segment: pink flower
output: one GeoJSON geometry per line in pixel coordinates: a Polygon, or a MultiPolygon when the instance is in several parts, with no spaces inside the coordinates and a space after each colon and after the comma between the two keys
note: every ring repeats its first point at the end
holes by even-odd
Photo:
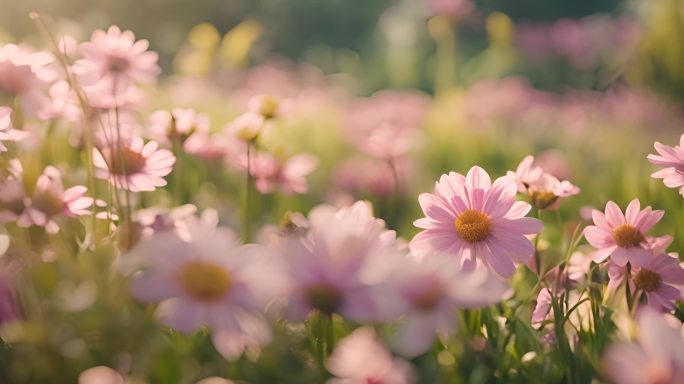
{"type": "Polygon", "coordinates": [[[49,233],[57,233],[60,227],[54,219],[60,215],[72,218],[87,215],[91,213],[89,209],[93,203],[93,198],[85,196],[88,188],[79,185],[64,190],[61,178],[61,173],[56,167],[48,166],[38,178],[28,206],[24,214],[28,216],[27,222],[29,222],[33,225],[45,227],[49,233]]]}
{"type": "Polygon", "coordinates": [[[33,194],[29,196],[23,181],[23,170],[19,161],[13,160],[10,164],[10,176],[0,183],[3,192],[0,196],[0,222],[16,221],[20,227],[40,226],[45,227],[49,233],[58,233],[59,225],[55,220],[60,216],[71,218],[90,214],[89,207],[93,204],[93,199],[85,196],[87,188],[83,186],[74,186],[65,191],[61,179],[61,172],[53,166],[46,167],[42,174],[37,178],[36,184],[29,190],[33,190],[33,194]]]}
{"type": "Polygon", "coordinates": [[[248,103],[248,108],[250,112],[259,114],[265,118],[268,119],[279,117],[287,110],[288,103],[273,95],[256,95],[251,98],[248,103]]]}
{"type": "Polygon", "coordinates": [[[549,319],[549,314],[551,310],[552,302],[552,295],[548,288],[543,288],[539,293],[536,301],[537,301],[535,308],[532,314],[531,321],[532,326],[539,327],[545,320],[549,319]]]}
{"type": "Polygon", "coordinates": [[[655,141],[654,146],[659,155],[649,154],[647,158],[653,164],[663,167],[663,169],[652,174],[652,178],[658,178],[663,179],[663,183],[669,188],[679,188],[679,193],[684,197],[684,133],[680,138],[680,145],[673,147],[665,145],[655,141]]]}
{"type": "MultiPolygon", "coordinates": [[[[680,264],[678,258],[664,253],[661,253],[649,259],[642,267],[633,267],[628,282],[633,293],[636,288],[646,294],[649,306],[656,310],[667,312],[671,311],[674,307],[676,302],[684,299],[681,289],[684,288],[684,270],[680,264]]],[[[627,268],[610,262],[609,267],[609,287],[612,291],[619,285],[624,283],[627,272],[627,268]]]]}
{"type": "Polygon", "coordinates": [[[514,262],[524,263],[535,252],[534,247],[526,235],[536,234],[542,229],[543,223],[535,218],[524,217],[532,207],[528,203],[515,201],[516,184],[512,177],[500,177],[492,184],[490,177],[482,168],[475,166],[464,176],[453,172],[443,175],[437,183],[433,194],[425,193],[419,196],[420,205],[426,217],[415,221],[414,225],[425,230],[415,236],[411,242],[411,250],[418,255],[439,251],[454,255],[457,261],[469,268],[479,262],[483,263],[503,277],[511,277],[516,268],[514,262]]]}
{"type": "Polygon", "coordinates": [[[74,64],[74,71],[84,86],[114,95],[123,95],[137,84],[147,84],[154,83],[161,70],[157,64],[158,56],[155,52],[147,51],[149,44],[147,40],[136,41],[133,32],[129,31],[122,32],[118,26],[112,26],[106,31],[98,30],[93,33],[90,41],[81,44],[80,51],[83,57],[74,64]]]}
{"type": "Polygon", "coordinates": [[[539,209],[544,209],[553,210],[559,207],[562,198],[575,195],[579,193],[581,189],[567,181],[560,181],[554,176],[546,172],[540,167],[534,165],[534,157],[529,155],[520,163],[515,173],[509,172],[515,178],[518,183],[518,192],[529,194],[535,207],[539,209]]]}
{"type": "MultiPolygon", "coordinates": [[[[271,193],[277,188],[283,193],[287,195],[306,193],[308,190],[308,185],[306,178],[316,167],[318,163],[317,159],[311,155],[305,154],[296,155],[284,161],[269,153],[261,152],[252,157],[250,167],[250,171],[255,180],[255,185],[257,190],[262,193],[271,193]]],[[[246,170],[246,155],[242,161],[242,167],[246,170]]]]}
{"type": "Polygon", "coordinates": [[[58,118],[63,118],[74,123],[78,122],[82,114],[80,103],[76,94],[66,80],[60,80],[51,85],[49,89],[49,101],[41,113],[41,118],[47,120],[58,118]]]}
{"type": "Polygon", "coordinates": [[[10,99],[4,102],[11,103],[16,96],[20,103],[23,113],[33,116],[38,116],[49,101],[46,94],[48,83],[56,79],[56,73],[50,64],[54,63],[54,58],[51,54],[44,52],[34,52],[13,44],[8,44],[0,47],[0,93],[9,95],[10,99]]]}
{"type": "Polygon", "coordinates": [[[515,179],[518,184],[518,192],[522,193],[526,193],[529,185],[530,185],[540,178],[544,172],[542,168],[534,165],[534,156],[528,155],[521,161],[517,168],[515,172],[510,172],[511,175],[515,177],[515,179]]]}
{"type": "Polygon", "coordinates": [[[159,149],[158,143],[154,141],[145,142],[140,137],[133,137],[128,143],[124,143],[120,146],[115,144],[93,152],[93,158],[97,177],[109,180],[111,184],[120,189],[127,189],[133,192],[152,191],[156,188],[167,184],[163,177],[169,175],[176,160],[174,154],[165,149],[159,149]]]}
{"type": "Polygon", "coordinates": [[[0,194],[0,222],[2,224],[13,221],[18,221],[19,226],[27,227],[32,224],[28,216],[23,214],[30,203],[30,200],[26,193],[23,180],[23,169],[20,162],[15,159],[9,161],[8,174],[4,175],[4,179],[0,179],[0,189],[3,191],[0,194]]]}
{"type": "MultiPolygon", "coordinates": [[[[576,291],[572,290],[562,292],[569,297],[567,298],[568,302],[566,306],[562,296],[557,292],[556,301],[560,308],[568,318],[568,322],[565,324],[566,332],[576,336],[577,330],[582,329],[588,330],[593,326],[592,320],[592,309],[585,293],[580,294],[576,291]]],[[[555,314],[553,306],[553,298],[552,293],[548,288],[544,288],[538,293],[537,302],[531,318],[531,325],[537,328],[541,327],[545,321],[551,322],[554,327],[555,314]]],[[[580,342],[576,338],[575,342],[580,342]]]]}
{"type": "Polygon", "coordinates": [[[586,279],[591,267],[592,258],[583,252],[579,251],[575,251],[569,258],[566,271],[567,271],[567,276],[570,281],[576,283],[583,283],[586,279]]]}
{"type": "MultiPolygon", "coordinates": [[[[197,211],[197,207],[191,204],[184,205],[172,208],[154,207],[139,210],[134,213],[134,220],[140,224],[145,230],[144,236],[149,237],[156,233],[168,231],[174,231],[176,235],[185,241],[190,241],[190,234],[186,219],[192,218],[197,211]]],[[[217,217],[211,222],[215,222],[214,228],[218,223],[217,217]]],[[[209,215],[215,215],[215,211],[211,210],[209,215]]]]}
{"type": "Polygon", "coordinates": [[[148,129],[150,137],[159,143],[168,145],[171,141],[181,143],[185,142],[189,137],[196,133],[203,134],[207,134],[210,129],[210,121],[207,114],[199,113],[191,109],[176,108],[170,111],[161,110],[155,112],[150,115],[148,129]]]}
{"type": "Polygon", "coordinates": [[[663,217],[664,212],[660,210],[652,211],[650,206],[641,211],[639,199],[634,199],[629,204],[624,215],[620,209],[614,202],[610,201],[606,204],[605,214],[597,210],[592,211],[593,221],[595,225],[586,227],[583,234],[591,246],[597,249],[592,255],[594,261],[600,263],[611,255],[611,261],[619,266],[623,266],[630,262],[633,267],[644,265],[654,255],[647,245],[645,233],[663,217]]]}
{"type": "Polygon", "coordinates": [[[455,19],[459,19],[469,14],[475,7],[473,0],[428,0],[428,3],[430,11],[433,15],[445,15],[455,19]]]}
{"type": "Polygon", "coordinates": [[[409,384],[415,381],[411,364],[403,359],[394,358],[388,349],[380,343],[374,331],[370,328],[359,328],[340,341],[326,363],[327,368],[336,377],[327,381],[327,384],[378,384],[382,383],[395,384],[409,384]]]}
{"type": "Polygon", "coordinates": [[[430,99],[422,93],[411,91],[388,90],[378,92],[368,98],[360,99],[354,102],[349,108],[345,117],[345,130],[353,144],[363,151],[371,156],[384,160],[394,159],[404,155],[410,150],[418,146],[420,137],[420,128],[429,105],[430,99]]]}
{"type": "Polygon", "coordinates": [[[393,344],[398,352],[407,357],[414,357],[429,350],[435,341],[435,333],[446,339],[455,332],[457,318],[453,315],[457,309],[468,308],[478,308],[490,305],[502,300],[508,286],[486,268],[479,267],[472,271],[464,271],[455,263],[450,255],[434,254],[429,257],[420,259],[410,258],[391,273],[391,283],[394,291],[398,292],[402,315],[393,344]]]}
{"type": "MultiPolygon", "coordinates": [[[[620,266],[610,260],[607,265],[609,281],[607,285],[608,290],[613,292],[619,288],[624,282],[627,274],[627,265],[620,266]]],[[[653,255],[659,255],[666,252],[666,250],[673,241],[673,237],[665,235],[667,236],[655,237],[646,236],[646,247],[650,249],[653,255]]],[[[631,278],[629,281],[631,290],[634,291],[635,287],[631,278]]]]}
{"type": "Polygon", "coordinates": [[[684,382],[684,339],[681,324],[678,320],[676,326],[667,321],[664,316],[656,312],[645,308],[640,313],[638,317],[639,333],[637,342],[617,342],[609,347],[602,358],[602,365],[607,375],[617,384],[648,384],[652,383],[675,384],[684,382]]]}
{"type": "Polygon", "coordinates": [[[263,115],[252,112],[247,112],[237,117],[229,124],[225,127],[225,131],[228,136],[247,142],[255,141],[264,129],[266,124],[266,120],[263,115]]]}
{"type": "Polygon", "coordinates": [[[161,302],[156,314],[163,323],[181,332],[194,332],[206,324],[210,328],[214,345],[221,354],[228,359],[234,359],[240,356],[246,347],[257,348],[265,345],[271,340],[271,330],[263,314],[265,306],[277,294],[275,262],[267,248],[255,245],[239,246],[232,232],[226,229],[195,224],[191,229],[191,241],[187,243],[171,232],[160,233],[142,242],[128,254],[122,257],[141,261],[142,272],[134,276],[131,284],[133,295],[140,300],[150,302],[161,302]]]}
{"type": "Polygon", "coordinates": [[[384,123],[370,132],[358,145],[362,151],[373,157],[382,160],[393,160],[406,155],[412,149],[418,146],[419,140],[419,131],[412,129],[400,129],[395,126],[388,123],[384,123]]]}
{"type": "Polygon", "coordinates": [[[142,135],[143,130],[139,123],[137,113],[126,110],[121,110],[106,109],[102,110],[96,110],[90,117],[90,129],[95,128],[95,147],[107,147],[129,143],[133,137],[142,135]]]}
{"type": "Polygon", "coordinates": [[[369,194],[372,196],[383,199],[391,196],[396,193],[400,192],[405,188],[407,180],[410,180],[413,172],[405,158],[403,159],[395,159],[391,162],[381,162],[364,157],[350,157],[339,164],[333,174],[330,190],[336,192],[344,191],[357,196],[369,194]]]}
{"type": "Polygon", "coordinates": [[[121,374],[113,369],[105,366],[97,366],[88,369],[84,371],[79,375],[78,384],[125,384],[127,382],[121,374]]]}
{"type": "Polygon", "coordinates": [[[28,132],[16,130],[12,128],[11,117],[12,109],[8,107],[4,107],[0,106],[0,152],[4,152],[8,150],[6,146],[4,145],[3,141],[19,141],[25,139],[29,134],[28,132]]]}
{"type": "Polygon", "coordinates": [[[405,254],[404,246],[397,240],[394,231],[387,231],[383,221],[372,217],[370,203],[358,202],[353,205],[336,211],[328,209],[320,210],[310,215],[311,230],[307,236],[295,235],[289,237],[282,251],[289,268],[291,283],[287,315],[291,319],[303,321],[313,309],[328,314],[337,313],[355,322],[382,321],[394,317],[395,313],[387,308],[396,304],[386,298],[391,294],[384,283],[386,279],[383,274],[387,271],[387,263],[401,262],[405,254]]]}
{"type": "Polygon", "coordinates": [[[220,160],[232,153],[238,153],[237,145],[240,144],[237,140],[226,136],[224,133],[210,134],[207,132],[196,132],[187,139],[184,143],[183,148],[185,152],[206,161],[213,161],[220,160]]]}

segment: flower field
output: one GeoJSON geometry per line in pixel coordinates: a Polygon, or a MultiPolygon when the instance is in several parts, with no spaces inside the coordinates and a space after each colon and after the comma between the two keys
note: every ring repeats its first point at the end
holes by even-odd
{"type": "MultiPolygon", "coordinates": [[[[534,19],[531,3],[456,0],[388,1],[338,13],[334,1],[303,14],[275,16],[278,5],[243,5],[229,24],[200,22],[166,37],[148,32],[145,21],[91,18],[79,24],[39,10],[23,15],[31,32],[0,31],[0,383],[157,384],[305,383],[354,384],[455,383],[684,383],[684,225],[684,49],[684,5],[675,0],[654,0],[646,4],[616,1],[613,8],[562,8],[534,19]],[[338,26],[335,14],[350,36],[331,36],[338,26]],[[373,20],[357,16],[377,13],[373,20]]],[[[209,4],[197,7],[197,15],[214,12],[209,4]]],[[[304,0],[291,0],[291,9],[304,9],[304,0]]]]}

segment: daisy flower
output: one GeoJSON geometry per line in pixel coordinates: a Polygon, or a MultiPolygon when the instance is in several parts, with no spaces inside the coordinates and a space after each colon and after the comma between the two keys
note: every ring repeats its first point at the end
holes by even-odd
{"type": "Polygon", "coordinates": [[[0,106],[0,152],[4,152],[8,150],[3,142],[8,141],[19,141],[24,139],[28,137],[29,133],[25,131],[16,130],[12,128],[11,117],[12,109],[8,107],[4,107],[0,106]]]}
{"type": "Polygon", "coordinates": [[[679,193],[684,197],[684,133],[680,138],[680,142],[678,146],[671,147],[655,141],[654,146],[659,155],[649,154],[647,158],[653,164],[663,167],[663,169],[652,174],[652,178],[658,178],[663,179],[663,183],[669,188],[679,188],[679,193]]]}
{"type": "Polygon", "coordinates": [[[256,95],[251,98],[248,103],[248,108],[250,112],[259,114],[266,119],[270,119],[282,116],[286,109],[288,103],[285,103],[278,97],[271,95],[256,95]]]}
{"type": "Polygon", "coordinates": [[[411,242],[411,251],[420,256],[437,251],[453,254],[458,262],[469,268],[479,263],[486,265],[502,277],[510,278],[515,270],[514,262],[525,263],[534,252],[534,246],[526,236],[538,233],[543,227],[542,221],[524,216],[532,209],[528,203],[515,201],[516,183],[512,177],[500,177],[492,183],[489,176],[481,167],[473,166],[466,176],[453,172],[443,175],[435,186],[434,193],[424,193],[419,196],[419,202],[426,217],[415,221],[414,225],[425,230],[415,236],[411,242]]]}
{"type": "MultiPolygon", "coordinates": [[[[553,298],[551,291],[547,288],[542,288],[536,300],[536,304],[531,317],[531,325],[535,327],[541,326],[544,321],[553,321],[555,317],[552,304],[553,298]]],[[[580,327],[584,329],[589,329],[591,325],[590,321],[592,316],[590,304],[584,300],[570,315],[569,319],[574,327],[580,327]]],[[[586,295],[577,293],[576,291],[571,290],[564,293],[568,295],[568,306],[563,309],[567,310],[574,307],[583,300],[586,299],[586,295]]],[[[558,295],[556,299],[559,305],[563,306],[563,299],[558,295]]]]}
{"type": "Polygon", "coordinates": [[[78,384],[126,384],[127,381],[120,373],[113,369],[106,366],[95,366],[84,371],[79,375],[78,384]]]}
{"type": "Polygon", "coordinates": [[[408,384],[414,382],[414,376],[411,364],[407,361],[399,358],[394,358],[388,349],[380,343],[374,331],[370,328],[359,328],[340,341],[326,363],[326,367],[335,377],[328,380],[326,384],[351,384],[374,383],[408,384]]]}
{"type": "Polygon", "coordinates": [[[10,99],[0,101],[9,105],[17,98],[23,112],[28,115],[41,117],[40,114],[49,102],[46,92],[49,83],[57,78],[57,73],[51,65],[55,60],[51,54],[44,52],[33,52],[25,48],[12,44],[0,46],[0,95],[8,95],[10,99]]]}
{"type": "Polygon", "coordinates": [[[336,211],[322,210],[310,215],[310,232],[305,236],[296,234],[289,237],[282,250],[284,258],[288,265],[290,280],[290,289],[287,316],[294,320],[304,320],[313,309],[326,314],[337,313],[355,322],[379,321],[394,317],[395,313],[386,307],[395,305],[395,300],[387,300],[392,294],[384,282],[388,264],[401,262],[406,254],[403,244],[397,240],[394,231],[387,231],[383,221],[372,216],[370,204],[363,202],[357,202],[353,205],[336,211]]]}
{"type": "Polygon", "coordinates": [[[149,84],[154,83],[161,70],[157,64],[158,56],[155,52],[148,51],[149,43],[146,39],[135,41],[135,36],[132,31],[122,31],[118,26],[111,26],[107,31],[97,30],[92,35],[90,41],[82,43],[79,48],[82,58],[74,63],[73,70],[84,86],[107,90],[110,94],[117,95],[125,94],[129,89],[137,84],[149,84]]]}
{"type": "Polygon", "coordinates": [[[410,258],[391,274],[392,288],[399,293],[403,316],[398,326],[393,345],[399,353],[408,357],[414,357],[429,350],[433,344],[436,334],[446,339],[454,333],[457,324],[454,314],[457,309],[486,307],[502,300],[508,286],[486,268],[481,266],[472,271],[463,271],[452,259],[450,255],[435,254],[427,258],[418,259],[410,258]]]}
{"type": "Polygon", "coordinates": [[[529,155],[520,163],[515,172],[508,173],[515,178],[518,184],[518,192],[530,195],[534,207],[541,209],[553,210],[558,208],[562,199],[579,193],[580,189],[568,181],[561,181],[557,178],[549,173],[545,172],[541,167],[533,165],[535,160],[533,156],[529,155]]]}
{"type": "MultiPolygon", "coordinates": [[[[287,195],[306,193],[308,190],[308,184],[306,178],[316,167],[318,163],[317,159],[311,155],[307,154],[300,154],[283,161],[272,154],[264,152],[259,152],[251,160],[250,171],[255,180],[255,185],[257,190],[262,193],[271,193],[277,189],[287,195]]],[[[246,154],[241,160],[241,168],[246,169],[246,154]]]]}
{"type": "Polygon", "coordinates": [[[676,321],[676,326],[667,320],[665,316],[647,308],[640,310],[638,318],[638,342],[621,341],[608,347],[601,361],[604,372],[617,384],[647,384],[652,383],[675,384],[684,382],[684,333],[680,322],[676,321]]]}
{"type": "Polygon", "coordinates": [[[264,247],[255,245],[239,246],[233,233],[226,229],[197,225],[191,228],[191,241],[187,243],[171,232],[163,232],[141,242],[128,254],[122,257],[139,261],[140,273],[133,276],[131,283],[132,292],[137,299],[148,302],[161,302],[156,313],[161,322],[181,332],[193,332],[206,325],[211,330],[214,346],[226,359],[236,359],[248,347],[258,348],[267,344],[271,339],[271,329],[263,315],[264,308],[276,295],[278,277],[270,251],[264,247]]]}
{"type": "Polygon", "coordinates": [[[251,142],[255,140],[265,128],[266,120],[264,116],[258,113],[250,112],[246,112],[236,118],[226,126],[224,130],[228,136],[247,142],[251,142]]]}
{"type": "Polygon", "coordinates": [[[183,143],[183,151],[205,161],[217,161],[222,159],[232,153],[239,153],[238,147],[241,143],[233,138],[227,136],[221,132],[213,134],[209,134],[209,132],[195,132],[183,143]]]}
{"type": "Polygon", "coordinates": [[[411,150],[419,146],[422,139],[420,129],[431,100],[425,94],[409,91],[386,90],[377,92],[370,97],[359,99],[352,103],[345,115],[345,131],[349,136],[350,141],[362,151],[371,156],[383,160],[393,160],[405,155],[411,150]]]}
{"type": "Polygon", "coordinates": [[[628,282],[632,291],[639,290],[646,295],[649,306],[657,311],[668,312],[674,308],[676,302],[684,300],[684,296],[682,296],[682,288],[684,288],[684,270],[680,264],[678,258],[664,253],[662,253],[650,258],[642,267],[633,267],[630,274],[628,275],[626,266],[622,266],[612,263],[609,264],[609,287],[613,290],[619,285],[623,283],[628,276],[628,282]]]}
{"type": "Polygon", "coordinates": [[[203,113],[198,113],[191,109],[176,108],[170,111],[161,110],[155,112],[150,115],[148,129],[151,138],[162,144],[168,144],[171,142],[178,142],[182,143],[192,135],[196,133],[208,133],[210,129],[210,121],[208,115],[203,113]]]}
{"type": "Polygon", "coordinates": [[[421,138],[418,130],[412,129],[401,129],[388,123],[384,123],[370,132],[357,144],[359,148],[367,154],[375,158],[382,160],[391,161],[406,155],[411,150],[418,146],[421,138]]]}
{"type": "Polygon", "coordinates": [[[154,141],[145,142],[139,137],[134,137],[120,146],[116,144],[99,150],[94,150],[93,159],[96,170],[96,177],[103,179],[108,179],[113,186],[122,189],[127,189],[133,192],[153,191],[155,188],[164,186],[168,183],[163,178],[171,172],[176,159],[173,153],[165,149],[159,149],[158,143],[154,141]]]}
{"type": "Polygon", "coordinates": [[[41,113],[41,118],[45,120],[49,120],[61,118],[73,123],[78,123],[82,114],[81,107],[77,95],[66,80],[59,80],[50,86],[48,93],[49,93],[49,101],[41,113]]]}
{"type": "Polygon", "coordinates": [[[531,325],[535,327],[539,327],[545,320],[553,318],[550,311],[552,310],[552,296],[550,290],[546,288],[542,288],[537,297],[536,301],[536,305],[531,317],[531,325]]]}
{"type": "Polygon", "coordinates": [[[32,225],[41,226],[45,227],[49,233],[57,233],[60,227],[54,219],[60,215],[70,218],[87,215],[91,213],[89,209],[93,203],[93,199],[86,196],[87,188],[84,186],[74,186],[65,190],[61,180],[61,173],[56,167],[48,166],[38,178],[36,182],[35,188],[30,200],[30,204],[25,213],[32,225]]]}
{"type": "Polygon", "coordinates": [[[606,204],[605,213],[595,210],[591,213],[594,225],[584,228],[584,235],[590,245],[597,249],[592,255],[594,262],[600,263],[610,256],[612,261],[619,266],[623,266],[630,262],[633,267],[643,265],[654,255],[649,247],[645,233],[663,217],[664,212],[660,210],[653,211],[650,206],[641,211],[639,199],[634,199],[629,204],[624,215],[615,202],[610,201],[606,204]]]}

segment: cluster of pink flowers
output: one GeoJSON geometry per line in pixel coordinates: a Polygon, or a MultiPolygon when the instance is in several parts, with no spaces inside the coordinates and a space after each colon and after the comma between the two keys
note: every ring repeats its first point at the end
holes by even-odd
{"type": "Polygon", "coordinates": [[[632,289],[645,294],[651,307],[660,310],[668,311],[673,308],[675,302],[684,299],[681,290],[684,286],[684,271],[675,255],[666,254],[665,250],[671,241],[669,237],[652,238],[645,234],[663,217],[664,211],[654,211],[649,207],[641,211],[639,199],[634,199],[627,208],[624,214],[614,202],[610,201],[606,204],[605,213],[595,210],[592,213],[594,225],[585,227],[584,234],[587,240],[596,250],[592,255],[593,260],[599,264],[609,258],[608,267],[612,288],[624,282],[632,289]]]}
{"type": "Polygon", "coordinates": [[[97,107],[111,108],[123,106],[130,101],[129,97],[135,97],[137,93],[137,85],[142,84],[153,84],[161,71],[157,63],[158,55],[154,52],[148,51],[149,43],[146,39],[135,41],[135,35],[130,31],[122,31],[118,26],[111,26],[107,31],[97,30],[92,35],[90,41],[82,43],[79,47],[79,52],[82,57],[74,63],[73,69],[87,94],[90,102],[97,107]]]}
{"type": "Polygon", "coordinates": [[[617,383],[623,384],[652,383],[663,383],[674,384],[684,381],[684,330],[680,321],[674,318],[664,317],[656,312],[645,309],[638,315],[638,342],[622,341],[614,344],[609,347],[603,358],[603,366],[608,376],[617,383]]]}
{"type": "Polygon", "coordinates": [[[286,195],[307,193],[308,189],[307,176],[314,171],[318,164],[317,158],[309,154],[297,154],[288,158],[275,151],[270,151],[260,144],[260,138],[273,129],[274,121],[283,115],[283,104],[288,101],[269,95],[256,95],[249,101],[249,110],[237,117],[225,127],[224,134],[233,143],[234,153],[228,158],[232,165],[241,171],[246,172],[254,179],[256,190],[263,194],[273,193],[277,190],[286,195]]]}
{"type": "MultiPolygon", "coordinates": [[[[436,253],[421,259],[411,255],[403,242],[385,228],[383,221],[372,216],[368,202],[358,202],[351,206],[339,209],[329,206],[320,206],[312,211],[302,230],[285,233],[283,239],[268,245],[238,245],[230,230],[190,217],[186,218],[188,235],[183,239],[176,231],[158,231],[140,242],[122,258],[122,272],[133,275],[132,293],[141,300],[161,303],[156,312],[162,322],[182,332],[192,332],[203,326],[209,326],[217,350],[228,359],[235,359],[247,348],[258,349],[270,341],[272,331],[266,309],[283,312],[284,317],[291,320],[305,320],[313,313],[330,316],[335,313],[358,323],[399,323],[393,347],[404,356],[416,356],[428,350],[436,335],[447,337],[453,334],[457,322],[452,313],[459,308],[477,308],[502,300],[507,285],[482,267],[466,271],[450,257],[436,253]]],[[[334,368],[337,358],[331,358],[331,373],[345,375],[334,368]]]]}
{"type": "Polygon", "coordinates": [[[515,172],[509,172],[510,176],[514,177],[518,185],[518,192],[529,195],[534,206],[538,209],[552,210],[557,209],[560,205],[562,198],[577,195],[581,190],[567,180],[561,181],[552,174],[547,172],[541,167],[534,164],[535,159],[531,155],[524,158],[517,168],[515,172]]]}
{"type": "MultiPolygon", "coordinates": [[[[673,237],[649,235],[665,214],[633,199],[624,211],[613,201],[590,213],[593,224],[575,233],[562,260],[549,267],[541,259],[548,244],[540,217],[581,191],[569,181],[569,165],[556,153],[525,157],[515,170],[493,179],[481,166],[441,175],[430,192],[417,197],[423,216],[413,222],[420,231],[408,243],[398,236],[389,217],[387,223],[374,215],[371,203],[356,200],[367,191],[392,210],[403,194],[413,166],[410,153],[419,147],[430,98],[418,92],[386,91],[349,103],[344,115],[345,134],[356,152],[336,169],[332,189],[342,189],[344,204],[316,206],[305,214],[288,212],[281,227],[264,227],[256,243],[251,242],[249,221],[252,186],[261,194],[305,194],[310,190],[308,179],[320,162],[310,153],[294,153],[269,141],[305,96],[287,77],[281,77],[273,94],[252,73],[238,96],[246,108],[220,129],[215,129],[208,114],[191,108],[160,109],[141,120],[145,85],[155,84],[160,68],[148,42],[114,26],[68,51],[67,73],[60,75],[52,55],[31,52],[14,45],[0,46],[0,89],[16,109],[0,106],[0,223],[15,231],[37,226],[41,236],[57,241],[60,228],[90,214],[107,219],[106,245],[117,255],[115,264],[134,298],[150,304],[159,323],[188,335],[206,329],[218,354],[232,361],[259,351],[273,341],[277,322],[321,322],[335,331],[333,323],[343,321],[353,330],[335,346],[327,345],[320,362],[332,376],[328,383],[411,383],[417,379],[410,361],[456,335],[459,325],[458,310],[484,308],[512,297],[508,279],[534,277],[537,297],[530,323],[544,334],[550,327],[565,326],[577,342],[598,311],[585,287],[594,285],[592,266],[608,277],[607,294],[625,289],[628,307],[641,310],[639,342],[611,346],[603,360],[609,376],[619,382],[679,382],[684,376],[681,335],[662,320],[684,299],[684,270],[676,254],[666,252],[673,237]],[[65,188],[63,181],[79,181],[85,176],[60,163],[26,173],[13,150],[30,170],[21,148],[52,143],[27,140],[34,133],[24,119],[65,120],[77,128],[73,144],[87,150],[94,191],[80,185],[65,188]],[[246,173],[245,236],[241,239],[225,223],[230,214],[209,208],[200,213],[193,203],[169,208],[170,200],[182,205],[191,199],[201,207],[208,199],[185,184],[183,169],[205,165],[212,179],[214,166],[246,173]],[[619,354],[644,361],[645,367],[626,367],[619,354]],[[581,233],[594,250],[576,249],[581,233]],[[96,200],[106,190],[109,201],[96,200]],[[562,315],[568,324],[553,324],[562,315]],[[654,347],[658,342],[668,345],[662,351],[654,347]],[[106,207],[105,216],[93,211],[106,207]],[[534,207],[538,217],[528,216],[534,207]]],[[[560,97],[534,90],[516,78],[476,84],[465,98],[466,117],[485,126],[501,118],[546,126],[575,116],[555,116],[561,109],[584,116],[604,111],[619,115],[619,100],[643,100],[618,90],[597,100],[594,93],[577,93],[560,97]]],[[[684,196],[684,134],[675,148],[655,142],[656,154],[647,158],[662,169],[652,175],[684,196]]],[[[19,269],[13,257],[0,260],[0,325],[22,317],[13,280],[19,269]]],[[[556,26],[569,41],[552,34],[557,50],[587,66],[576,27],[562,22],[556,26]]],[[[102,365],[82,372],[79,383],[125,382],[124,375],[102,365]]],[[[461,17],[474,6],[470,1],[431,1],[434,13],[461,17]]],[[[97,222],[77,245],[85,253],[97,247],[97,222]]],[[[0,234],[0,258],[7,249],[0,234]]],[[[225,187],[224,179],[206,188],[225,187]]]]}
{"type": "Polygon", "coordinates": [[[12,109],[8,107],[0,107],[0,152],[6,152],[8,149],[3,142],[13,142],[20,141],[24,139],[28,136],[28,132],[19,130],[13,129],[11,119],[12,109]]]}
{"type": "Polygon", "coordinates": [[[561,94],[557,94],[536,89],[525,79],[517,77],[507,77],[502,79],[477,81],[469,88],[464,100],[463,111],[467,123],[481,129],[506,127],[518,129],[536,135],[542,135],[550,130],[575,136],[581,134],[585,137],[592,134],[592,127],[600,127],[603,132],[607,127],[632,127],[642,130],[651,130],[654,126],[674,129],[681,125],[682,117],[672,106],[648,92],[624,87],[616,86],[604,92],[571,89],[561,94]]]}
{"type": "Polygon", "coordinates": [[[11,44],[0,46],[0,94],[4,97],[0,99],[0,103],[6,105],[12,105],[16,99],[19,103],[23,113],[29,116],[41,117],[49,102],[46,92],[50,82],[57,79],[57,72],[54,64],[54,57],[50,54],[43,52],[33,52],[27,48],[11,44]]]}
{"type": "Polygon", "coordinates": [[[663,169],[653,174],[652,177],[662,179],[664,184],[670,188],[679,188],[679,193],[684,197],[684,133],[680,138],[680,142],[678,146],[672,147],[656,142],[654,146],[659,155],[649,154],[647,159],[654,164],[663,167],[663,169]]]}
{"type": "Polygon", "coordinates": [[[24,180],[22,167],[18,160],[11,160],[8,174],[0,179],[3,193],[0,197],[0,223],[15,221],[22,227],[39,226],[44,227],[49,233],[55,233],[59,231],[60,227],[57,222],[60,218],[73,218],[90,214],[89,208],[93,205],[93,199],[86,196],[87,188],[79,185],[64,190],[61,178],[62,174],[56,167],[48,166],[32,185],[27,187],[24,180]]]}
{"type": "Polygon", "coordinates": [[[376,93],[369,97],[352,100],[344,112],[344,134],[357,151],[365,156],[353,155],[341,163],[334,172],[334,182],[338,188],[352,195],[363,193],[382,198],[403,190],[408,176],[407,171],[413,166],[410,154],[421,148],[423,137],[422,128],[430,100],[427,95],[413,91],[385,90],[376,93]]]}
{"type": "Polygon", "coordinates": [[[535,23],[525,23],[519,26],[518,43],[525,54],[534,59],[546,59],[552,57],[562,57],[572,66],[581,69],[593,68],[604,62],[613,62],[617,59],[624,59],[636,48],[640,35],[640,29],[635,20],[625,17],[615,18],[599,15],[576,20],[570,19],[559,20],[550,25],[535,23]]]}

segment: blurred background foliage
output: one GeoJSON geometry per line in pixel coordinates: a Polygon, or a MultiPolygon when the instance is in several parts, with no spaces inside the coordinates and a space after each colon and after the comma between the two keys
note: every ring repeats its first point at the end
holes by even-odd
{"type": "MultiPolygon", "coordinates": [[[[479,0],[474,11],[454,24],[452,39],[439,32],[442,28],[430,16],[429,2],[413,0],[177,0],[58,0],[0,0],[3,10],[0,14],[0,24],[5,40],[35,39],[35,29],[27,17],[29,11],[37,11],[56,19],[57,29],[83,39],[93,30],[115,24],[135,31],[136,35],[150,40],[152,48],[160,53],[161,63],[168,74],[172,69],[176,52],[187,44],[188,33],[197,25],[205,23],[215,28],[216,39],[231,33],[249,56],[235,64],[246,65],[258,63],[277,54],[296,63],[306,62],[318,66],[326,73],[346,73],[357,79],[356,90],[364,95],[386,87],[413,87],[432,92],[435,81],[435,62],[444,43],[456,49],[453,55],[454,80],[467,85],[481,78],[522,75],[537,87],[558,91],[571,87],[605,89],[616,81],[653,87],[679,100],[684,96],[684,72],[678,70],[684,63],[683,28],[684,2],[676,0],[656,0],[645,2],[618,0],[479,0]],[[627,20],[625,28],[635,27],[644,32],[633,56],[618,66],[612,65],[615,57],[601,58],[601,63],[568,64],[566,58],[540,62],[509,47],[520,46],[533,27],[547,26],[572,19],[592,29],[599,41],[609,32],[606,25],[627,20]],[[256,28],[242,28],[245,22],[256,28]]],[[[577,50],[582,31],[570,25],[559,35],[565,35],[568,50],[577,50]]],[[[202,38],[211,37],[206,30],[202,38]]]]}

